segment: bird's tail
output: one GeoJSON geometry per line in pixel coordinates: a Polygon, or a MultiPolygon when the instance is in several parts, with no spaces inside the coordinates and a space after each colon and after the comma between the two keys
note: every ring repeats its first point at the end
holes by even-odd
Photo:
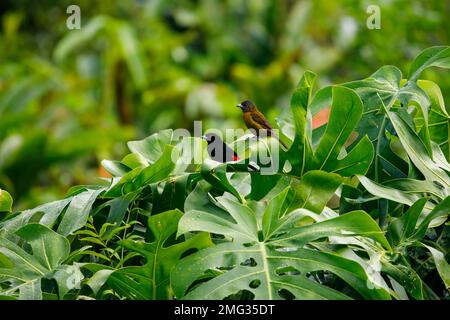
{"type": "Polygon", "coordinates": [[[250,162],[248,165],[248,167],[251,171],[255,172],[259,172],[260,170],[259,166],[255,163],[254,162],[250,162]]]}

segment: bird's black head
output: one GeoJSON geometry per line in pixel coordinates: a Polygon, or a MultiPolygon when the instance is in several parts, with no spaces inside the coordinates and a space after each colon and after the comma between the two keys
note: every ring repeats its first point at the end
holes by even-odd
{"type": "Polygon", "coordinates": [[[207,133],[201,137],[206,141],[207,141],[208,144],[212,143],[218,139],[220,140],[220,138],[217,134],[211,133],[207,133]]]}
{"type": "Polygon", "coordinates": [[[240,109],[244,112],[248,112],[255,109],[256,107],[251,100],[247,100],[237,105],[237,107],[242,108],[240,109]]]}

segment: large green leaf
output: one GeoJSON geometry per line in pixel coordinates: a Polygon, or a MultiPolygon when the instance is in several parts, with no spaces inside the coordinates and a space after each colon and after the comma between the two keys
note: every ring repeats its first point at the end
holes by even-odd
{"type": "Polygon", "coordinates": [[[192,175],[185,175],[177,176],[167,181],[160,183],[155,183],[151,185],[152,191],[152,214],[156,214],[162,212],[173,209],[178,209],[183,210],[184,202],[186,197],[186,193],[190,190],[191,182],[195,176],[191,174],[192,175]]]}
{"type": "Polygon", "coordinates": [[[424,244],[422,244],[423,246],[429,250],[432,256],[439,274],[444,283],[447,290],[450,290],[450,266],[448,262],[446,260],[444,254],[440,251],[430,246],[428,246],[424,244]]]}
{"type": "Polygon", "coordinates": [[[114,197],[133,192],[138,190],[152,183],[166,179],[171,174],[175,167],[175,164],[179,155],[179,150],[175,147],[171,145],[165,145],[164,150],[157,161],[145,167],[137,167],[123,176],[106,192],[105,197],[114,197]]]}
{"type": "Polygon", "coordinates": [[[302,246],[317,239],[338,234],[344,236],[364,235],[389,246],[375,222],[364,212],[354,212],[343,216],[301,227],[293,228],[304,212],[305,208],[284,214],[283,205],[287,194],[287,190],[274,197],[267,206],[262,217],[258,218],[255,212],[247,206],[226,198],[219,199],[220,205],[228,211],[230,218],[220,217],[203,211],[191,210],[182,217],[179,224],[178,235],[194,231],[205,231],[226,236],[231,240],[200,251],[180,261],[172,272],[172,286],[177,298],[192,299],[222,299],[243,290],[252,292],[255,299],[281,299],[289,296],[298,299],[349,299],[346,295],[323,285],[308,276],[311,272],[325,270],[331,272],[344,280],[360,294],[366,298],[389,299],[389,294],[374,285],[369,289],[367,284],[371,282],[364,270],[358,263],[333,254],[305,248],[302,246]],[[210,279],[213,275],[217,275],[208,281],[203,281],[192,289],[188,290],[195,281],[203,278],[210,279]],[[258,231],[262,226],[262,236],[258,231]]]}
{"type": "Polygon", "coordinates": [[[422,72],[424,70],[430,67],[450,68],[450,46],[434,46],[436,47],[431,47],[424,50],[415,58],[411,65],[409,72],[409,81],[416,81],[422,72]]]}
{"type": "Polygon", "coordinates": [[[130,266],[118,270],[111,273],[108,272],[106,281],[108,285],[116,291],[119,295],[128,299],[135,300],[147,300],[151,299],[153,293],[152,290],[153,285],[152,280],[148,271],[144,268],[140,266],[130,266]]]}
{"type": "Polygon", "coordinates": [[[164,152],[165,145],[172,144],[173,140],[173,129],[167,129],[151,135],[143,140],[134,141],[130,141],[127,143],[128,147],[133,154],[137,154],[141,156],[150,164],[156,162],[164,152]]]}
{"type": "Polygon", "coordinates": [[[305,169],[305,163],[309,160],[312,155],[311,150],[310,140],[307,136],[308,118],[308,107],[309,101],[312,95],[312,88],[314,84],[316,76],[314,73],[309,72],[305,72],[298,85],[291,97],[290,105],[292,114],[292,121],[294,125],[295,131],[293,142],[286,155],[292,166],[292,174],[299,176],[302,176],[305,169]]]}
{"type": "Polygon", "coordinates": [[[449,147],[450,143],[449,139],[450,129],[450,118],[444,104],[444,100],[440,89],[438,85],[431,81],[425,80],[420,80],[416,82],[420,88],[428,95],[431,104],[429,112],[428,127],[430,138],[433,141],[441,148],[444,155],[447,160],[450,159],[450,151],[449,147]]]}
{"type": "Polygon", "coordinates": [[[420,300],[424,300],[424,287],[423,282],[419,275],[409,266],[402,263],[393,263],[387,259],[382,259],[382,271],[388,274],[400,284],[401,284],[406,291],[410,294],[412,298],[420,300]]]}
{"type": "Polygon", "coordinates": [[[78,194],[74,196],[65,212],[63,217],[60,223],[58,228],[58,232],[63,235],[66,236],[79,229],[83,227],[86,223],[89,215],[91,211],[92,206],[94,202],[97,198],[99,194],[103,192],[106,189],[101,188],[99,189],[89,189],[86,191],[78,194]]]}
{"type": "Polygon", "coordinates": [[[0,233],[13,233],[21,227],[31,222],[37,222],[44,225],[48,226],[52,226],[63,211],[66,206],[70,203],[73,198],[74,197],[70,197],[65,199],[51,202],[50,203],[44,204],[35,208],[23,211],[15,215],[0,223],[0,233]]]}
{"type": "Polygon", "coordinates": [[[410,237],[412,236],[415,231],[417,222],[422,211],[427,201],[427,198],[422,198],[414,203],[401,217],[393,219],[389,225],[389,237],[394,246],[400,245],[410,237]]]}
{"type": "Polygon", "coordinates": [[[342,178],[336,174],[318,170],[312,170],[305,173],[299,183],[295,180],[291,182],[291,191],[289,197],[292,201],[290,205],[290,209],[305,208],[314,212],[320,213],[342,183],[342,178]]]}
{"type": "Polygon", "coordinates": [[[433,182],[437,182],[438,183],[448,190],[450,190],[450,179],[447,173],[442,169],[439,166],[429,155],[425,146],[414,130],[410,127],[402,116],[395,112],[391,111],[386,111],[394,127],[403,146],[409,157],[414,164],[426,178],[433,182]]]}
{"type": "Polygon", "coordinates": [[[333,99],[329,121],[325,132],[321,138],[318,145],[314,151],[314,163],[313,167],[320,170],[331,171],[336,168],[336,160],[341,151],[342,148],[359,121],[363,111],[363,106],[361,101],[357,94],[352,90],[342,87],[333,87],[332,93],[333,99]]]}
{"type": "MultiPolygon", "coordinates": [[[[447,196],[450,184],[450,180],[446,168],[447,161],[439,148],[435,143],[431,141],[428,133],[423,134],[423,129],[417,133],[412,115],[407,112],[403,107],[394,107],[394,102],[400,97],[407,86],[412,86],[412,84],[408,83],[392,96],[387,106],[384,102],[382,97],[377,93],[382,110],[386,117],[383,121],[388,121],[393,128],[407,160],[411,162],[414,166],[410,166],[410,172],[417,168],[426,180],[424,181],[400,179],[395,179],[391,182],[387,181],[382,185],[376,184],[379,179],[379,171],[378,162],[382,163],[386,160],[396,158],[391,155],[390,157],[382,155],[379,146],[383,145],[382,140],[378,141],[374,168],[375,172],[374,177],[375,182],[371,181],[368,177],[360,177],[360,181],[369,192],[379,197],[410,205],[412,205],[421,195],[430,194],[437,197],[436,202],[447,196]]],[[[430,201],[426,206],[427,210],[431,210],[435,205],[430,201]]],[[[382,213],[383,223],[387,210],[383,208],[382,213]]],[[[420,106],[424,106],[427,103],[422,101],[420,106]]],[[[428,128],[426,121],[423,128],[428,128]]],[[[425,111],[421,114],[425,119],[425,111]]],[[[385,206],[378,205],[381,209],[385,206]]],[[[435,97],[431,101],[439,98],[435,97]]],[[[421,99],[415,99],[416,102],[421,99]]]]}
{"type": "Polygon", "coordinates": [[[363,211],[353,211],[346,214],[324,221],[310,225],[285,231],[275,239],[268,241],[272,243],[285,243],[303,245],[311,241],[321,238],[331,236],[356,236],[361,235],[372,239],[378,242],[384,247],[389,250],[391,247],[376,223],[368,214],[363,211]]]}
{"type": "MultiPolygon", "coordinates": [[[[433,66],[449,68],[449,47],[442,47],[426,48],[414,61],[410,71],[410,78],[407,82],[403,81],[401,72],[398,68],[391,66],[384,66],[367,78],[363,80],[345,83],[341,85],[354,89],[360,97],[364,105],[363,117],[358,126],[357,131],[359,135],[358,141],[367,134],[375,147],[375,159],[373,165],[373,172],[369,175],[377,182],[384,180],[385,172],[390,174],[389,179],[402,177],[402,169],[399,161],[387,146],[385,131],[390,127],[390,122],[382,110],[382,104],[386,105],[388,110],[399,100],[404,108],[410,103],[418,105],[424,124],[421,128],[420,135],[424,149],[430,157],[432,153],[432,144],[430,140],[431,132],[433,132],[433,137],[437,137],[436,130],[429,131],[429,113],[433,124],[446,125],[449,119],[439,119],[446,122],[436,122],[436,110],[442,110],[442,106],[432,105],[439,93],[435,89],[422,82],[416,82],[422,71],[429,67],[433,66]]],[[[330,104],[332,98],[331,87],[327,87],[317,92],[310,106],[313,115],[330,104]]],[[[438,135],[448,135],[443,130],[438,135]]]]}
{"type": "MultiPolygon", "coordinates": [[[[302,176],[306,170],[322,170],[330,172],[335,172],[343,176],[350,176],[356,174],[365,174],[370,166],[373,158],[373,147],[368,137],[363,133],[359,142],[347,153],[344,147],[351,134],[358,124],[363,111],[363,106],[361,100],[355,92],[351,89],[339,86],[329,87],[318,92],[311,102],[312,91],[315,75],[309,72],[305,72],[291,98],[291,105],[292,121],[295,129],[292,144],[286,154],[281,153],[282,164],[288,159],[292,167],[291,175],[302,176]],[[331,112],[328,124],[317,145],[313,146],[311,127],[311,115],[331,103],[331,112]]],[[[281,122],[285,124],[291,119],[286,115],[281,122]]]]}
{"type": "MultiPolygon", "coordinates": [[[[385,131],[387,123],[383,114],[379,113],[380,107],[380,99],[386,104],[393,103],[393,97],[397,95],[400,89],[401,71],[397,68],[393,66],[384,66],[378,70],[366,79],[345,83],[341,85],[352,89],[358,94],[363,104],[363,109],[362,116],[355,130],[358,134],[358,136],[353,144],[360,143],[362,139],[369,139],[375,147],[374,158],[374,174],[376,178],[381,171],[378,167],[382,158],[391,161],[392,152],[386,147],[388,144],[386,140],[385,131]]],[[[312,101],[310,107],[313,115],[332,103],[332,93],[333,87],[325,87],[317,92],[312,101]]],[[[393,166],[397,167],[394,161],[393,166]]],[[[329,122],[333,122],[331,118],[329,122]]]]}
{"type": "Polygon", "coordinates": [[[18,290],[21,299],[42,299],[41,286],[41,279],[46,278],[55,279],[58,285],[60,299],[71,289],[78,288],[83,277],[77,266],[70,266],[62,264],[69,255],[70,251],[70,246],[68,240],[61,235],[40,224],[29,224],[16,231],[16,234],[28,243],[32,250],[32,255],[13,242],[5,238],[0,238],[0,253],[9,259],[12,267],[0,268],[0,282],[9,283],[9,286],[1,291],[1,294],[8,295],[15,295],[18,290]]]}
{"type": "Polygon", "coordinates": [[[251,191],[250,198],[254,200],[260,200],[267,196],[274,189],[278,187],[276,186],[283,185],[285,187],[290,184],[291,178],[287,176],[275,175],[262,175],[257,172],[255,173],[251,173],[251,191]]]}
{"type": "Polygon", "coordinates": [[[364,176],[358,176],[359,180],[364,187],[369,193],[378,197],[391,200],[401,204],[411,205],[421,197],[416,194],[403,191],[402,190],[379,184],[375,182],[364,176]]]}
{"type": "Polygon", "coordinates": [[[407,193],[414,194],[424,194],[433,196],[435,199],[439,201],[445,198],[447,190],[444,190],[435,183],[428,180],[419,180],[407,178],[405,179],[395,179],[387,181],[383,183],[384,186],[392,188],[403,191],[407,193]]]}
{"type": "Polygon", "coordinates": [[[433,227],[437,226],[445,222],[447,218],[450,213],[450,196],[448,196],[435,207],[431,212],[421,215],[418,219],[417,224],[418,224],[416,233],[413,235],[414,239],[421,239],[424,237],[427,230],[429,228],[433,221],[438,220],[440,221],[435,225],[433,227]]]}
{"type": "Polygon", "coordinates": [[[392,219],[388,228],[388,237],[395,248],[396,253],[401,255],[402,259],[394,256],[388,256],[384,261],[384,271],[399,281],[405,283],[406,290],[416,299],[424,299],[424,294],[423,290],[426,286],[423,281],[409,265],[405,263],[408,252],[414,247],[424,247],[429,250],[444,284],[448,287],[449,283],[449,268],[442,252],[421,242],[430,228],[430,223],[434,220],[439,218],[441,222],[436,225],[443,223],[447,218],[450,212],[450,197],[447,197],[436,206],[430,213],[423,209],[427,202],[427,198],[423,198],[414,203],[401,217],[392,219]]]}
{"type": "Polygon", "coordinates": [[[132,299],[168,299],[172,297],[169,279],[171,269],[178,261],[183,254],[189,251],[202,249],[211,245],[209,235],[205,233],[201,233],[189,238],[184,241],[176,243],[171,243],[170,239],[177,230],[178,222],[183,213],[178,210],[173,210],[151,216],[148,221],[148,227],[154,239],[151,243],[136,242],[131,240],[120,241],[120,245],[129,250],[137,252],[145,258],[146,262],[142,267],[126,267],[113,272],[109,277],[107,281],[110,286],[120,292],[120,294],[132,299]]]}

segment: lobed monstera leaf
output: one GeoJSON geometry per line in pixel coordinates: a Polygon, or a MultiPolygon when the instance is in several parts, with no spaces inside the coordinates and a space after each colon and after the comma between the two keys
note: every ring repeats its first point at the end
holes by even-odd
{"type": "MultiPolygon", "coordinates": [[[[299,180],[310,171],[321,171],[330,173],[329,182],[334,185],[336,178],[335,174],[345,177],[349,177],[356,174],[365,174],[370,166],[373,158],[373,147],[367,136],[362,139],[347,153],[345,145],[349,140],[354,129],[361,118],[363,107],[358,95],[351,90],[343,87],[334,87],[330,119],[323,135],[317,143],[313,143],[311,128],[311,116],[310,103],[316,75],[311,72],[305,72],[291,98],[291,113],[285,113],[279,122],[284,134],[293,141],[287,151],[280,149],[277,155],[271,155],[271,161],[279,161],[278,169],[271,174],[251,174],[251,191],[250,198],[256,200],[266,197],[270,190],[280,183],[286,183],[286,179],[281,179],[279,174],[282,173],[299,180]]],[[[237,196],[235,191],[224,185],[223,189],[237,196]]],[[[258,145],[259,149],[252,152],[260,152],[260,148],[268,145],[258,145]]],[[[334,187],[334,192],[342,181],[334,187]]]]}
{"type": "MultiPolygon", "coordinates": [[[[323,134],[315,145],[312,140],[311,123],[311,103],[312,89],[316,75],[310,72],[306,72],[300,81],[291,98],[291,111],[295,130],[292,144],[287,153],[282,159],[288,159],[292,167],[292,174],[298,176],[309,170],[322,170],[339,174],[346,177],[356,174],[366,174],[373,158],[373,147],[368,137],[360,134],[360,141],[347,153],[344,147],[360,120],[363,112],[363,106],[361,100],[353,90],[338,86],[333,87],[330,92],[332,97],[330,118],[323,134]]],[[[282,121],[288,122],[287,118],[282,121]]]]}
{"type": "MultiPolygon", "coordinates": [[[[422,71],[432,66],[450,68],[450,47],[433,47],[423,51],[413,62],[409,74],[410,80],[402,79],[402,72],[394,66],[384,66],[367,78],[362,80],[342,84],[342,86],[353,89],[360,96],[364,107],[362,119],[356,129],[359,135],[353,144],[361,143],[361,138],[367,135],[375,148],[374,160],[366,176],[360,179],[363,185],[374,197],[365,197],[351,200],[357,203],[378,199],[376,209],[380,218],[380,225],[384,228],[388,212],[393,209],[387,199],[410,205],[425,194],[432,196],[432,200],[426,205],[430,209],[448,195],[449,186],[448,139],[448,130],[449,118],[439,91],[431,82],[417,80],[422,71]],[[392,193],[394,184],[401,187],[392,193]],[[426,180],[418,180],[422,174],[426,180]]],[[[314,114],[331,104],[333,87],[326,87],[317,92],[310,104],[310,108],[314,114]]],[[[345,198],[340,205],[346,203],[345,198]]]]}
{"type": "Polygon", "coordinates": [[[359,97],[352,90],[342,87],[334,87],[332,91],[333,100],[331,108],[330,118],[324,133],[314,150],[313,160],[311,164],[306,165],[309,170],[315,169],[338,173],[344,176],[349,176],[355,174],[364,174],[368,169],[373,158],[373,148],[367,137],[362,138],[358,144],[344,157],[339,157],[346,142],[359,121],[363,111],[362,103],[359,97]]]}
{"type": "MultiPolygon", "coordinates": [[[[427,68],[434,66],[445,68],[450,68],[450,48],[444,46],[440,47],[434,47],[424,50],[412,63],[409,81],[402,80],[402,72],[394,66],[384,66],[364,80],[355,81],[342,84],[342,86],[353,89],[360,97],[364,106],[364,115],[356,130],[359,136],[355,143],[367,135],[375,147],[375,158],[370,176],[377,182],[384,180],[384,171],[389,173],[388,179],[407,177],[400,158],[390,149],[386,131],[395,134],[389,119],[383,109],[383,103],[389,111],[396,104],[400,103],[404,107],[410,104],[417,106],[421,121],[419,136],[428,154],[432,157],[433,149],[429,127],[429,122],[436,123],[436,117],[443,121],[442,125],[448,125],[448,115],[443,106],[435,87],[426,82],[417,81],[421,72],[427,68]]],[[[332,87],[327,87],[318,91],[310,105],[313,114],[330,105],[332,94],[332,87]]],[[[436,138],[435,130],[432,138],[436,138]]],[[[439,140],[440,144],[446,140],[439,140]]]]}
{"type": "Polygon", "coordinates": [[[120,242],[121,246],[131,251],[137,252],[145,258],[146,262],[143,266],[134,266],[122,268],[113,272],[108,272],[107,284],[122,296],[132,299],[168,299],[172,297],[169,278],[171,269],[181,257],[185,253],[192,250],[199,250],[212,245],[209,235],[204,232],[188,238],[181,242],[171,243],[171,237],[176,233],[178,222],[182,216],[182,212],[178,210],[172,210],[148,217],[148,227],[154,240],[150,243],[136,242],[132,240],[124,240],[120,242]]]}
{"type": "Polygon", "coordinates": [[[5,257],[0,260],[0,282],[10,282],[10,287],[0,291],[0,295],[14,295],[18,290],[20,299],[34,300],[38,299],[42,299],[41,282],[42,279],[55,279],[58,286],[59,297],[63,298],[66,293],[71,289],[78,288],[83,277],[77,265],[64,265],[64,260],[69,256],[70,250],[70,245],[68,240],[63,236],[40,224],[29,224],[16,231],[17,235],[29,244],[33,253],[31,254],[13,242],[4,237],[0,237],[0,256],[5,257]]]}
{"type": "Polygon", "coordinates": [[[303,226],[295,227],[300,218],[310,215],[306,209],[300,209],[286,213],[284,205],[289,190],[285,189],[271,200],[260,217],[248,206],[224,197],[218,199],[220,206],[229,213],[227,217],[193,209],[185,213],[179,223],[178,236],[195,231],[204,231],[224,236],[228,241],[200,251],[181,260],[172,271],[172,287],[177,299],[222,299],[243,291],[248,291],[257,299],[280,299],[284,298],[307,299],[350,299],[348,295],[321,284],[310,277],[313,272],[325,270],[331,272],[343,280],[364,298],[381,299],[389,299],[391,295],[371,281],[362,267],[356,262],[331,253],[313,249],[304,245],[319,239],[337,235],[345,237],[367,236],[388,249],[391,248],[376,223],[364,212],[356,211],[324,221],[303,226]]]}

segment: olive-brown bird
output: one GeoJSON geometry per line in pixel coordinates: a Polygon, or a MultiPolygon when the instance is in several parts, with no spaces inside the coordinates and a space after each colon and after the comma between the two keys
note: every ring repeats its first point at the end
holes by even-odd
{"type": "Polygon", "coordinates": [[[243,112],[243,118],[246,125],[249,129],[253,129],[256,131],[256,135],[259,136],[260,132],[259,130],[266,130],[267,136],[271,136],[278,140],[286,149],[288,149],[287,145],[281,141],[275,133],[273,128],[263,115],[257,108],[255,104],[251,101],[247,100],[237,105],[243,112]]]}

